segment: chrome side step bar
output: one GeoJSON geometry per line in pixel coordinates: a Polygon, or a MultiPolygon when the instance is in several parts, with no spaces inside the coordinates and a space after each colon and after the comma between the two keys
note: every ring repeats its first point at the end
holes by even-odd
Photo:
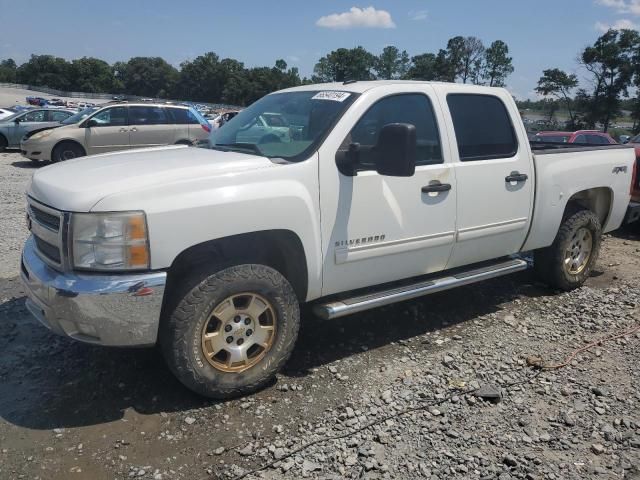
{"type": "Polygon", "coordinates": [[[365,295],[317,304],[313,308],[314,313],[322,319],[333,319],[398,302],[416,298],[421,296],[446,290],[461,286],[470,284],[524,270],[528,268],[527,261],[520,259],[511,259],[468,271],[464,271],[448,276],[420,282],[414,284],[365,295]]]}

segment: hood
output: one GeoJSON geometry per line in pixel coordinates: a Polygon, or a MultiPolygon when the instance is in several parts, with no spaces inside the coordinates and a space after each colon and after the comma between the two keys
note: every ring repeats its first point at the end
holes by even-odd
{"type": "Polygon", "coordinates": [[[273,167],[276,165],[266,158],[242,153],[220,151],[184,146],[169,146],[111,153],[79,158],[45,167],[35,172],[28,190],[29,195],[39,201],[54,208],[67,211],[87,212],[102,199],[113,194],[133,191],[197,179],[238,173],[242,171],[273,167]]]}

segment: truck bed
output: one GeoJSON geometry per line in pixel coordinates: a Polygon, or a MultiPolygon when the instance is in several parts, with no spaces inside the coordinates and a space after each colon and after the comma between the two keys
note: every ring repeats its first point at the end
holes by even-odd
{"type": "Polygon", "coordinates": [[[551,147],[547,144],[541,148],[537,148],[541,142],[531,142],[536,176],[536,192],[533,215],[534,220],[523,250],[532,250],[550,245],[557,234],[568,200],[582,192],[595,189],[605,194],[599,197],[611,200],[601,204],[596,213],[600,218],[604,232],[615,230],[622,224],[629,203],[631,182],[635,157],[634,149],[625,145],[595,145],[557,144],[551,147]]]}

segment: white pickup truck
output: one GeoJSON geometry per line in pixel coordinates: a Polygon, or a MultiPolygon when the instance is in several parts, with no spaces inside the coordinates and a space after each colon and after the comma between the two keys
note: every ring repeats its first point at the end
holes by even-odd
{"type": "Polygon", "coordinates": [[[107,346],[160,345],[171,370],[188,388],[209,397],[224,398],[251,392],[263,386],[282,367],[294,347],[300,322],[300,304],[311,303],[317,315],[329,319],[522,270],[528,266],[518,253],[534,251],[534,269],[551,287],[568,290],[580,286],[593,270],[603,233],[619,228],[629,205],[634,148],[604,146],[532,150],[514,101],[507,90],[455,84],[383,81],[311,85],[275,92],[256,102],[214,133],[209,150],[176,146],[97,155],[42,168],[35,173],[28,191],[28,221],[32,234],[24,248],[21,271],[28,293],[27,306],[34,316],[55,332],[83,341],[107,346]],[[281,115],[291,125],[303,126],[287,142],[270,133],[250,144],[236,140],[265,113],[281,115]]]}

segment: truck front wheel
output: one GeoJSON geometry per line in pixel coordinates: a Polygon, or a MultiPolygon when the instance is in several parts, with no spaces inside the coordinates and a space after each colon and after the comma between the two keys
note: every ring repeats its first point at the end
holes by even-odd
{"type": "Polygon", "coordinates": [[[602,227],[598,218],[594,213],[588,210],[580,210],[564,218],[553,244],[549,247],[535,251],[534,256],[534,268],[539,277],[552,287],[567,291],[580,287],[589,276],[597,260],[601,244],[602,227]]]}
{"type": "Polygon", "coordinates": [[[300,315],[298,300],[289,282],[277,271],[267,266],[252,264],[231,267],[208,276],[174,303],[176,305],[163,321],[160,332],[160,344],[169,367],[182,383],[195,392],[211,398],[225,399],[250,393],[257,390],[270,381],[284,364],[292,352],[299,331],[300,315]]]}

